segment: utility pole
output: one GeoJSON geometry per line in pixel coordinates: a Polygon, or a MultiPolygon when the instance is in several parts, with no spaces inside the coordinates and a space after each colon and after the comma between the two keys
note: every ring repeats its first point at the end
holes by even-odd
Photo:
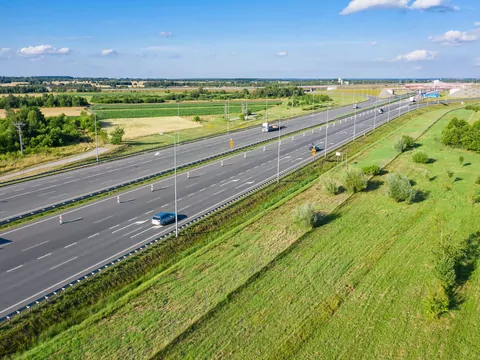
{"type": "Polygon", "coordinates": [[[25,126],[25,123],[21,122],[17,122],[13,124],[17,129],[19,134],[20,145],[21,153],[22,157],[24,155],[23,146],[22,131],[22,127],[25,126]]]}
{"type": "Polygon", "coordinates": [[[266,95],[266,110],[265,108],[266,112],[265,115],[265,119],[268,120],[268,92],[266,95]]]}
{"type": "Polygon", "coordinates": [[[97,124],[96,110],[94,107],[94,117],[95,129],[95,133],[96,151],[96,161],[98,164],[99,159],[98,150],[98,141],[97,124]]]}

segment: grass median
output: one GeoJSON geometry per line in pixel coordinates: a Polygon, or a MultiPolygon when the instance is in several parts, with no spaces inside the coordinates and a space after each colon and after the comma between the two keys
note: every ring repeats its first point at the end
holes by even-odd
{"type": "MultiPolygon", "coordinates": [[[[288,196],[311,184],[323,173],[335,165],[335,160],[331,157],[319,160],[282,180],[280,185],[272,185],[243,200],[182,232],[180,237],[153,248],[115,266],[97,276],[94,280],[88,281],[50,303],[18,318],[4,327],[0,340],[6,354],[26,349],[39,342],[43,343],[55,335],[88,318],[92,325],[99,320],[91,314],[98,313],[100,317],[106,316],[116,308],[116,302],[132,296],[132,290],[158,275],[173,265],[202,249],[207,245],[213,243],[232,229],[243,224],[256,215],[263,214],[288,196]]],[[[343,150],[352,155],[368,147],[376,141],[407,124],[415,115],[409,114],[385,125],[370,135],[346,146],[343,150]]],[[[259,248],[249,265],[252,272],[263,267],[264,258],[259,248]]],[[[218,301],[216,296],[206,296],[204,313],[218,301]]],[[[173,321],[173,335],[178,334],[185,330],[186,324],[180,325],[173,321]]],[[[237,245],[232,245],[232,249],[239,248],[235,253],[242,255],[244,251],[241,240],[237,245]]],[[[224,286],[223,291],[218,291],[218,296],[225,297],[229,290],[224,286]]],[[[271,256],[282,250],[282,246],[272,248],[273,253],[269,252],[271,256]]],[[[238,273],[238,285],[245,281],[238,273]]],[[[118,347],[118,352],[128,351],[123,347],[118,347]]],[[[77,326],[68,331],[80,331],[77,326]]],[[[200,275],[204,271],[197,267],[197,271],[200,275]]],[[[292,234],[291,241],[297,238],[296,234],[292,234]]],[[[217,268],[212,264],[206,268],[217,268]]],[[[147,284],[137,292],[141,293],[147,284]]],[[[39,349],[46,349],[42,345],[39,349]]]]}

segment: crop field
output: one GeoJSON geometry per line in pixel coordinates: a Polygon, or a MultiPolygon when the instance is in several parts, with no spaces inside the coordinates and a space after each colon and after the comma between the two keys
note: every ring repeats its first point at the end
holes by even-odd
{"type": "MultiPolygon", "coordinates": [[[[67,115],[68,116],[80,116],[81,111],[85,111],[85,107],[54,107],[50,108],[40,108],[41,111],[45,117],[56,116],[63,114],[67,115]]],[[[0,118],[4,118],[6,117],[6,113],[4,109],[0,109],[0,118]]]]}
{"type": "Polygon", "coordinates": [[[136,138],[156,133],[163,133],[194,128],[201,127],[201,124],[176,116],[170,117],[156,117],[115,119],[109,120],[105,120],[101,122],[103,128],[109,132],[118,126],[122,127],[125,131],[124,139],[127,140],[136,138]]]}
{"type": "MultiPolygon", "coordinates": [[[[416,182],[416,186],[429,193],[425,200],[411,205],[395,203],[386,195],[381,176],[373,179],[368,191],[351,197],[345,193],[335,196],[326,195],[321,181],[254,222],[224,237],[133,291],[101,313],[25,354],[22,358],[99,358],[125,358],[132,354],[136,358],[156,357],[161,358],[370,358],[468,359],[480,351],[480,341],[476,325],[480,292],[480,277],[474,272],[463,292],[465,301],[449,314],[433,322],[425,319],[422,303],[433,282],[432,257],[441,235],[461,239],[478,230],[479,207],[467,201],[480,168],[480,155],[445,148],[438,141],[439,134],[453,114],[447,115],[417,142],[436,162],[423,165],[412,163],[410,151],[397,158],[391,143],[400,135],[420,136],[432,122],[448,110],[440,109],[416,117],[351,161],[350,166],[373,164],[386,165],[389,172],[400,171],[416,182]],[[331,214],[320,228],[310,231],[295,224],[291,216],[296,206],[312,200],[319,211],[331,214]],[[462,179],[454,182],[444,174],[449,168],[462,179]],[[459,166],[459,154],[464,155],[467,166],[459,166]],[[424,177],[427,169],[431,179],[424,177]]],[[[332,177],[343,170],[339,168],[325,176],[332,177]]]]}
{"type": "MultiPolygon", "coordinates": [[[[220,115],[224,114],[224,103],[209,103],[182,104],[178,111],[178,105],[174,104],[155,104],[153,107],[151,103],[145,106],[135,105],[126,107],[117,105],[108,108],[97,110],[97,114],[98,118],[103,119],[148,117],[177,116],[180,111],[180,116],[185,116],[220,115]]],[[[241,113],[241,103],[230,103],[230,115],[241,113]]],[[[257,103],[258,104],[249,104],[248,108],[254,112],[265,110],[266,105],[257,103]]],[[[278,105],[282,102],[272,102],[267,105],[270,108],[278,105]]]]}

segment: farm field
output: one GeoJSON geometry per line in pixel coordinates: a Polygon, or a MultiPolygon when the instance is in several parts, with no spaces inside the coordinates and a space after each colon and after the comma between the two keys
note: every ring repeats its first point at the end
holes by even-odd
{"type": "Polygon", "coordinates": [[[124,128],[125,132],[124,139],[126,140],[133,139],[152,134],[157,134],[161,132],[171,132],[179,130],[182,131],[188,129],[201,127],[202,125],[191,120],[176,116],[172,116],[170,117],[157,117],[135,118],[130,118],[105,120],[101,122],[102,128],[109,132],[118,126],[124,128]]]}
{"type": "MultiPolygon", "coordinates": [[[[53,116],[57,116],[63,114],[67,115],[68,116],[80,116],[81,111],[85,111],[85,107],[53,107],[49,108],[40,108],[41,112],[43,113],[45,117],[53,116]]],[[[0,118],[4,118],[6,117],[6,113],[4,109],[0,109],[0,118]]]]}
{"type": "MultiPolygon", "coordinates": [[[[452,115],[447,115],[417,142],[438,162],[426,165],[413,165],[410,153],[404,154],[387,167],[389,172],[401,170],[417,182],[417,187],[431,191],[425,201],[413,205],[397,204],[387,197],[380,178],[375,178],[369,190],[353,197],[336,210],[349,197],[345,193],[332,197],[325,194],[320,181],[294,198],[250,224],[229,234],[133,291],[105,310],[26,354],[22,358],[94,358],[101,354],[103,358],[124,358],[133,353],[137,359],[155,355],[159,358],[258,358],[262,357],[285,358],[292,343],[303,345],[291,358],[363,358],[367,347],[373,358],[386,358],[392,354],[400,358],[427,358],[441,347],[446,355],[479,350],[475,321],[478,311],[475,304],[479,292],[478,275],[474,274],[466,294],[466,303],[453,313],[433,323],[424,320],[423,299],[431,284],[431,252],[435,247],[440,227],[446,233],[460,239],[474,231],[480,210],[465,201],[479,168],[480,156],[462,152],[470,166],[459,167],[457,151],[444,149],[437,141],[438,134],[452,115]],[[310,232],[292,222],[292,213],[296,205],[313,200],[319,210],[332,214],[327,224],[310,232]],[[464,179],[454,184],[445,176],[445,168],[453,168],[464,179]],[[466,327],[456,335],[465,338],[465,342],[455,340],[449,330],[453,325],[466,327]],[[431,181],[425,180],[424,167],[437,179],[431,181]],[[449,344],[468,344],[461,349],[454,349],[449,344]],[[445,197],[444,184],[453,187],[445,197]],[[451,216],[453,206],[456,214],[451,216]]],[[[400,135],[419,136],[431,123],[449,109],[438,109],[416,117],[354,159],[352,166],[375,163],[383,166],[396,157],[391,144],[400,135]]]]}

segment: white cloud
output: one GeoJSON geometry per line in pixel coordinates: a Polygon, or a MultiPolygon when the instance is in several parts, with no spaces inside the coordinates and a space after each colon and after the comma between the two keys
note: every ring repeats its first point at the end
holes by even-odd
{"type": "Polygon", "coordinates": [[[435,59],[437,54],[435,52],[426,50],[416,50],[404,55],[400,55],[396,57],[393,61],[408,61],[412,62],[417,61],[431,60],[435,59]]]}
{"type": "Polygon", "coordinates": [[[237,56],[238,55],[237,52],[231,52],[231,56],[237,56]]]}
{"type": "Polygon", "coordinates": [[[387,8],[408,9],[424,11],[454,11],[459,10],[459,8],[446,2],[446,0],[412,0],[388,0],[351,0],[349,4],[340,14],[345,15],[370,9],[381,8],[387,8]]]}
{"type": "Polygon", "coordinates": [[[284,57],[288,56],[288,52],[286,51],[280,51],[275,54],[278,57],[284,57]]]}
{"type": "Polygon", "coordinates": [[[423,69],[423,67],[421,66],[416,66],[412,69],[418,71],[423,69]]]}
{"type": "Polygon", "coordinates": [[[448,4],[443,0],[415,0],[410,7],[411,9],[425,11],[454,11],[458,10],[458,7],[448,4]]]}
{"type": "Polygon", "coordinates": [[[36,46],[30,46],[25,48],[21,48],[18,52],[21,56],[36,56],[36,57],[44,55],[67,55],[71,52],[69,48],[56,48],[50,45],[40,45],[36,46]]]}
{"type": "Polygon", "coordinates": [[[473,42],[479,40],[480,31],[477,30],[468,32],[463,32],[455,30],[451,30],[440,36],[436,37],[428,37],[431,41],[440,43],[448,45],[457,45],[463,43],[473,42]]]}
{"type": "Polygon", "coordinates": [[[370,9],[375,8],[406,8],[409,0],[351,0],[349,4],[340,14],[345,15],[370,9]]]}
{"type": "Polygon", "coordinates": [[[174,33],[170,32],[162,31],[161,33],[160,31],[160,36],[166,38],[168,38],[174,35],[172,34],[174,33]]]}
{"type": "Polygon", "coordinates": [[[0,48],[0,53],[3,53],[10,52],[11,49],[9,48],[0,48]]]}
{"type": "Polygon", "coordinates": [[[375,41],[374,41],[370,43],[372,44],[370,45],[375,46],[379,44],[375,41]]]}
{"type": "Polygon", "coordinates": [[[112,49],[104,49],[101,51],[101,55],[104,56],[113,56],[118,55],[118,52],[116,50],[112,49]]]}

